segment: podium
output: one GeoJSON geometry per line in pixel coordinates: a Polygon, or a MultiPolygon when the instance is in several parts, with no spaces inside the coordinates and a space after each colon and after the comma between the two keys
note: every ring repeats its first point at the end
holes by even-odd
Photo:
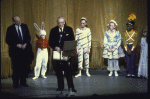
{"type": "Polygon", "coordinates": [[[60,53],[56,51],[53,51],[53,60],[67,61],[70,59],[68,58],[76,55],[76,51],[77,41],[65,41],[64,44],[63,51],[60,52],[60,53]]]}
{"type": "Polygon", "coordinates": [[[75,56],[76,55],[76,51],[77,41],[65,41],[64,44],[63,52],[62,55],[65,56],[72,57],[70,56],[75,56]]]}

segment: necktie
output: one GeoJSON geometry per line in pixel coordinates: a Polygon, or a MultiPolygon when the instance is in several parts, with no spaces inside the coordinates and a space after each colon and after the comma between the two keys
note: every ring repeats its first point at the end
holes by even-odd
{"type": "Polygon", "coordinates": [[[62,34],[62,32],[63,32],[61,27],[60,29],[62,34]]]}
{"type": "Polygon", "coordinates": [[[62,28],[60,28],[61,32],[60,30],[60,38],[59,43],[61,47],[62,34],[62,28]]]}
{"type": "Polygon", "coordinates": [[[18,27],[18,32],[20,41],[21,45],[23,43],[20,30],[19,29],[19,25],[18,27]]]}

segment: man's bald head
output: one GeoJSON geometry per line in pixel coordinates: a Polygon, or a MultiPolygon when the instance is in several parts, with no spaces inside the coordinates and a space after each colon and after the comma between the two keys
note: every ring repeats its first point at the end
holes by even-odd
{"type": "Polygon", "coordinates": [[[19,16],[13,16],[12,18],[13,22],[17,25],[21,25],[21,20],[19,16]]]}

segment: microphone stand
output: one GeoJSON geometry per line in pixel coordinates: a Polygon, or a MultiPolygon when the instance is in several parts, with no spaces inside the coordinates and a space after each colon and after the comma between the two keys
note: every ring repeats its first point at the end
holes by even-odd
{"type": "MultiPolygon", "coordinates": [[[[60,43],[59,41],[60,49],[60,66],[62,72],[62,68],[61,59],[61,43],[62,33],[60,36],[60,43]]],[[[61,93],[59,94],[62,94],[62,89],[61,90],[61,93]]],[[[62,81],[61,79],[61,83],[62,84],[62,81]]],[[[61,86],[61,88],[63,87],[62,86],[62,85],[61,86]]]]}
{"type": "MultiPolygon", "coordinates": [[[[60,50],[60,62],[59,67],[62,73],[62,69],[61,58],[61,37],[63,36],[60,36],[60,40],[59,44],[60,50]]],[[[61,88],[61,93],[56,97],[65,97],[62,92],[63,91],[61,88]]],[[[62,83],[62,78],[61,80],[61,85],[62,83]]],[[[61,87],[62,88],[62,84],[61,87]]]]}

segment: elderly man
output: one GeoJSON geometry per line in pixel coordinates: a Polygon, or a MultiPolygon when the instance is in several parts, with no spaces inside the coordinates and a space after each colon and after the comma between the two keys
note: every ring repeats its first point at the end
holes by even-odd
{"type": "Polygon", "coordinates": [[[31,39],[28,28],[26,24],[21,23],[21,20],[19,16],[15,16],[13,17],[12,18],[12,19],[14,23],[14,24],[8,27],[7,29],[6,38],[6,42],[9,46],[9,56],[11,57],[13,74],[12,76],[13,84],[13,88],[17,88],[17,87],[19,84],[19,78],[20,80],[20,84],[24,86],[24,87],[28,87],[28,85],[26,83],[26,79],[27,75],[29,72],[28,73],[29,65],[29,56],[27,55],[31,54],[27,52],[29,52],[29,49],[27,48],[31,47],[30,42],[31,39]]]}
{"type": "MultiPolygon", "coordinates": [[[[59,52],[63,50],[64,42],[65,41],[70,41],[75,40],[72,28],[68,26],[65,25],[65,19],[62,17],[58,17],[57,22],[58,26],[55,27],[51,29],[49,39],[49,43],[50,47],[54,50],[52,51],[57,51],[59,52]]],[[[68,89],[73,92],[76,92],[76,89],[75,91],[74,86],[72,76],[71,70],[69,64],[68,66],[68,61],[59,61],[54,63],[56,63],[56,71],[55,69],[56,73],[58,86],[57,91],[62,91],[64,88],[64,80],[62,71],[65,71],[66,73],[66,77],[68,85],[68,89]],[[61,67],[60,65],[61,62],[61,67]]]]}

